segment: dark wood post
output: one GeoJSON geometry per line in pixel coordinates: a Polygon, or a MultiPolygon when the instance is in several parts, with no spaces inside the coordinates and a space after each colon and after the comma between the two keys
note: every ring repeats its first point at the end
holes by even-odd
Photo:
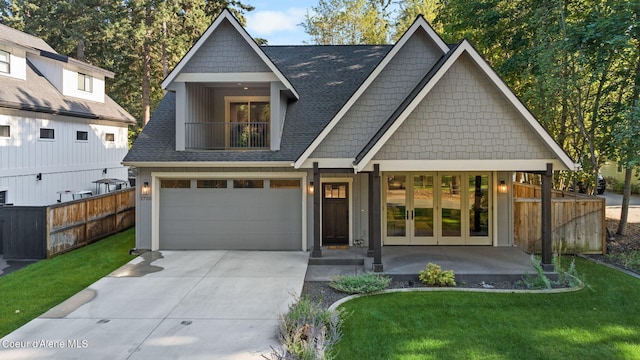
{"type": "Polygon", "coordinates": [[[310,257],[322,257],[320,231],[321,222],[320,209],[321,194],[320,173],[318,167],[318,163],[314,161],[313,166],[314,192],[313,197],[313,203],[314,234],[314,238],[313,249],[310,257]]]}
{"type": "Polygon", "coordinates": [[[551,223],[552,215],[551,217],[552,205],[552,190],[553,168],[552,164],[548,162],[546,171],[542,175],[542,183],[541,206],[542,217],[541,221],[542,259],[541,263],[544,270],[547,271],[553,271],[552,256],[552,234],[551,223]]]}
{"type": "Polygon", "coordinates": [[[380,187],[380,177],[379,164],[374,164],[373,179],[371,186],[373,188],[371,209],[373,222],[371,238],[373,239],[374,247],[374,251],[373,272],[383,272],[381,242],[381,215],[380,211],[381,206],[380,187]]]}
{"type": "Polygon", "coordinates": [[[367,257],[374,257],[374,239],[373,235],[374,231],[373,226],[374,221],[373,212],[373,195],[374,191],[373,184],[373,172],[368,172],[368,202],[369,206],[368,217],[368,244],[367,257]]]}

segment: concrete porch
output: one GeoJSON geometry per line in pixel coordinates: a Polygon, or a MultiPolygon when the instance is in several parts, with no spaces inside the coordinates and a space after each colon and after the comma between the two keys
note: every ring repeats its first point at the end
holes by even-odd
{"type": "MultiPolygon", "coordinates": [[[[453,270],[457,281],[474,282],[516,281],[521,279],[525,273],[535,274],[535,269],[531,264],[530,255],[515,247],[465,246],[383,246],[382,251],[383,274],[391,276],[397,280],[417,280],[419,272],[424,269],[429,262],[435,263],[441,266],[443,270],[453,270]]],[[[343,250],[335,250],[323,247],[321,258],[310,257],[306,281],[329,281],[331,276],[339,274],[352,274],[372,271],[373,257],[366,257],[367,249],[353,247],[343,250]]]]}

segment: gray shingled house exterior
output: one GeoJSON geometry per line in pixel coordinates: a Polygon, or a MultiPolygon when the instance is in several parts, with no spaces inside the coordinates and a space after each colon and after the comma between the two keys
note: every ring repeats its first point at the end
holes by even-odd
{"type": "Polygon", "coordinates": [[[395,45],[315,46],[258,46],[229,12],[224,10],[162,84],[168,92],[123,162],[138,168],[137,247],[141,249],[213,249],[312,250],[312,256],[322,256],[322,245],[351,245],[362,239],[374,258],[374,269],[382,270],[381,247],[397,245],[452,245],[513,246],[511,182],[515,171],[543,172],[548,187],[552,169],[572,169],[576,166],[468,42],[446,45],[421,16],[395,45]]]}

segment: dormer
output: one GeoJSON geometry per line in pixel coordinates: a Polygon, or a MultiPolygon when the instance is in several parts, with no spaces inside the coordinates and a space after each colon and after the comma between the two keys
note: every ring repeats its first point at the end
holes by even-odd
{"type": "Polygon", "coordinates": [[[288,102],[299,98],[296,90],[228,10],[224,10],[163,82],[162,88],[176,93],[176,151],[203,150],[279,150],[282,131],[288,102]]]}
{"type": "Polygon", "coordinates": [[[105,77],[113,78],[114,74],[111,72],[59,54],[42,50],[36,54],[29,54],[27,58],[56,88],[59,91],[65,96],[104,103],[105,99],[105,77]]]}
{"type": "Polygon", "coordinates": [[[26,54],[28,50],[25,48],[0,39],[0,76],[5,76],[22,80],[26,80],[26,54]]]}

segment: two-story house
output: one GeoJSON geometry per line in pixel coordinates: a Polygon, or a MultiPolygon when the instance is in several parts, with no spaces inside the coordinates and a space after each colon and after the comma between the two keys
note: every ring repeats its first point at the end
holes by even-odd
{"type": "Polygon", "coordinates": [[[395,45],[315,46],[258,46],[229,11],[223,11],[162,83],[168,92],[123,162],[138,167],[137,244],[138,249],[221,249],[312,250],[312,256],[322,256],[323,245],[350,245],[361,238],[369,247],[376,271],[382,270],[381,247],[396,245],[450,245],[513,246],[512,178],[515,171],[540,172],[548,185],[552,169],[573,169],[575,165],[467,40],[447,45],[421,16],[395,45]]]}
{"type": "Polygon", "coordinates": [[[106,178],[127,179],[127,168],[120,164],[128,149],[128,126],[135,123],[135,119],[105,94],[105,80],[114,76],[112,72],[59,54],[43,40],[0,24],[0,204],[28,205],[37,206],[70,200],[75,196],[101,191],[92,181],[106,178]]]}

